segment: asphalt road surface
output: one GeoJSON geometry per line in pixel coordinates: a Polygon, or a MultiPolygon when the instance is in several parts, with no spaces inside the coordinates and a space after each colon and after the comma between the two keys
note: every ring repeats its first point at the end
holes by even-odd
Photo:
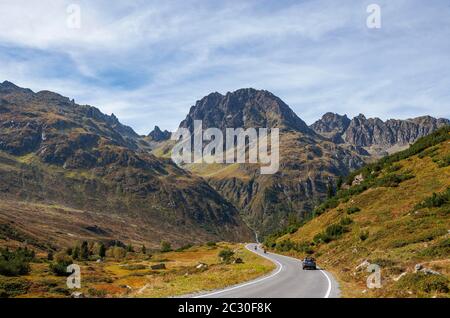
{"type": "Polygon", "coordinates": [[[302,270],[301,261],[297,259],[277,254],[271,253],[264,254],[262,249],[259,246],[255,252],[254,248],[258,244],[247,244],[247,249],[257,254],[270,260],[277,266],[275,270],[266,276],[244,283],[220,290],[198,295],[194,298],[337,298],[340,294],[338,284],[331,274],[323,270],[302,270]]]}

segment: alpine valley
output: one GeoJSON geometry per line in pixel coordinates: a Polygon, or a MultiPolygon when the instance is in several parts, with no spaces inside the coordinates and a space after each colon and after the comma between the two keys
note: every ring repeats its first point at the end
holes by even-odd
{"type": "Polygon", "coordinates": [[[173,143],[170,139],[170,133],[157,127],[146,136],[141,136],[120,122],[113,114],[109,116],[92,106],[76,104],[73,100],[49,91],[34,92],[5,81],[0,86],[0,239],[7,245],[19,245],[25,242],[40,250],[57,249],[81,240],[106,241],[119,241],[156,247],[165,239],[175,246],[213,241],[245,242],[254,240],[254,232],[261,238],[310,217],[314,208],[331,192],[335,191],[337,180],[377,158],[405,148],[418,139],[450,123],[448,119],[436,119],[428,116],[403,120],[366,119],[363,114],[351,119],[344,115],[328,113],[309,127],[288,105],[270,92],[248,88],[225,94],[213,93],[196,102],[179,126],[192,130],[194,120],[202,120],[204,128],[280,128],[280,169],[275,175],[261,175],[258,164],[194,164],[178,167],[169,159],[173,143]]]}

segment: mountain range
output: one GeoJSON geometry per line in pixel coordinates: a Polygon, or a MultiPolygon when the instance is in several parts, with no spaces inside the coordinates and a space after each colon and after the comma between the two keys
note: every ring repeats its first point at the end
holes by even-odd
{"type": "Polygon", "coordinates": [[[237,209],[202,179],[178,167],[169,160],[155,157],[146,150],[150,145],[130,128],[121,124],[114,115],[107,116],[94,107],[78,105],[68,98],[46,91],[35,93],[27,89],[20,88],[9,82],[4,82],[0,87],[0,222],[11,227],[29,241],[44,241],[48,244],[63,244],[74,240],[86,238],[109,240],[115,239],[135,243],[144,243],[150,246],[159,246],[160,240],[166,240],[178,245],[215,240],[241,241],[252,237],[252,233],[240,218],[237,209]]]}
{"type": "Polygon", "coordinates": [[[308,216],[339,176],[344,176],[376,157],[407,146],[418,138],[448,124],[449,120],[426,117],[404,120],[366,119],[362,114],[351,120],[344,116],[328,113],[310,127],[297,116],[288,105],[270,92],[252,89],[242,89],[225,94],[213,93],[196,102],[179,126],[193,130],[193,120],[202,120],[205,128],[280,128],[280,169],[275,175],[260,175],[258,164],[194,164],[178,167],[169,159],[171,146],[170,133],[157,127],[147,136],[140,136],[131,128],[120,123],[116,116],[103,114],[95,107],[77,104],[68,98],[49,91],[34,92],[5,81],[0,86],[0,222],[17,234],[16,238],[42,245],[66,245],[77,239],[121,240],[138,244],[158,245],[162,239],[178,245],[216,240],[241,241],[252,240],[254,230],[262,237],[285,226],[293,220],[299,221],[308,216]]]}

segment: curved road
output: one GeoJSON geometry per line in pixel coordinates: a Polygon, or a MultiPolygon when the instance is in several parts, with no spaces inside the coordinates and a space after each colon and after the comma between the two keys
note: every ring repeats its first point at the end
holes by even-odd
{"type": "Polygon", "coordinates": [[[224,289],[196,296],[195,298],[334,298],[340,295],[338,284],[329,272],[321,270],[302,270],[301,261],[297,259],[277,254],[271,253],[264,254],[262,249],[258,247],[255,252],[254,248],[258,244],[248,244],[245,248],[259,255],[268,259],[277,265],[276,269],[270,274],[252,281],[237,285],[224,289]]]}

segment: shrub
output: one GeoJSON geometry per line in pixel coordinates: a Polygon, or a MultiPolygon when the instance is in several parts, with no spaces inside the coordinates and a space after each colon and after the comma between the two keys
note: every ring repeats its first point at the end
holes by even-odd
{"type": "Polygon", "coordinates": [[[450,186],[447,190],[439,194],[433,193],[432,196],[427,198],[422,202],[415,207],[416,209],[427,208],[440,207],[450,202],[450,186]]]}
{"type": "Polygon", "coordinates": [[[345,230],[345,229],[342,225],[338,224],[333,224],[329,226],[328,226],[325,231],[326,235],[331,238],[334,239],[338,238],[344,234],[345,230]]]}
{"type": "Polygon", "coordinates": [[[347,214],[353,214],[361,211],[362,210],[358,207],[349,207],[347,210],[347,214]]]}
{"type": "Polygon", "coordinates": [[[349,225],[353,223],[353,220],[352,219],[348,217],[345,217],[340,220],[340,225],[345,226],[349,225]]]}
{"type": "Polygon", "coordinates": [[[166,241],[162,241],[161,243],[161,247],[160,251],[163,253],[169,252],[172,251],[171,245],[170,243],[166,241]]]}
{"type": "Polygon", "coordinates": [[[324,243],[328,243],[339,238],[347,231],[346,227],[341,225],[342,224],[331,224],[331,225],[327,227],[324,231],[314,236],[313,241],[315,243],[319,243],[323,242],[324,243]]]}
{"type": "Polygon", "coordinates": [[[88,242],[87,241],[83,241],[81,245],[80,252],[80,258],[83,260],[88,260],[89,256],[88,242]]]}
{"type": "Polygon", "coordinates": [[[14,297],[25,294],[27,293],[29,288],[30,288],[30,284],[26,279],[20,278],[13,278],[7,277],[9,278],[0,278],[0,297],[4,298],[7,297],[14,297]]]}
{"type": "Polygon", "coordinates": [[[339,204],[337,197],[333,197],[328,199],[327,200],[314,209],[313,213],[317,216],[320,215],[327,210],[332,209],[338,206],[339,204]]]}
{"type": "Polygon", "coordinates": [[[278,243],[276,243],[276,248],[278,251],[285,252],[294,249],[294,243],[289,239],[285,240],[284,240],[278,243]]]}
{"type": "Polygon", "coordinates": [[[225,263],[230,263],[234,255],[234,252],[227,248],[222,250],[221,250],[218,255],[218,257],[225,263]]]}
{"type": "Polygon", "coordinates": [[[54,258],[55,262],[51,263],[49,266],[50,269],[55,275],[60,276],[69,276],[70,274],[71,273],[67,273],[67,267],[73,263],[73,259],[65,253],[60,252],[62,253],[57,253],[54,258]]]}
{"type": "Polygon", "coordinates": [[[101,290],[93,288],[89,288],[88,293],[91,297],[98,298],[102,298],[106,297],[107,293],[105,290],[101,290]]]}
{"type": "Polygon", "coordinates": [[[205,244],[209,247],[215,247],[216,246],[216,242],[208,242],[205,244]]]}
{"type": "Polygon", "coordinates": [[[112,246],[114,247],[109,248],[106,253],[106,256],[109,257],[117,259],[117,260],[122,259],[126,257],[126,252],[125,248],[117,246],[112,246]]]}
{"type": "Polygon", "coordinates": [[[9,276],[14,276],[25,275],[29,273],[30,269],[29,263],[34,259],[34,252],[25,248],[20,248],[14,251],[10,251],[7,249],[0,249],[0,275],[9,276]]]}
{"type": "Polygon", "coordinates": [[[397,284],[398,288],[429,293],[435,292],[442,293],[449,293],[449,280],[445,276],[437,275],[431,275],[424,273],[420,272],[418,273],[411,273],[404,276],[397,284]]]}
{"type": "Polygon", "coordinates": [[[74,260],[76,260],[80,259],[80,250],[79,246],[75,246],[72,250],[72,254],[71,255],[74,260]]]}
{"type": "Polygon", "coordinates": [[[179,247],[181,248],[176,249],[177,252],[181,252],[191,248],[192,246],[193,248],[193,244],[186,244],[186,245],[179,247]]]}
{"type": "Polygon", "coordinates": [[[100,243],[98,251],[98,255],[102,258],[104,258],[106,255],[106,248],[104,244],[102,243],[100,243]]]}
{"type": "Polygon", "coordinates": [[[383,187],[397,187],[401,182],[414,178],[414,175],[408,173],[398,174],[391,173],[381,178],[376,181],[376,186],[383,187]]]}
{"type": "Polygon", "coordinates": [[[421,257],[422,256],[437,257],[445,257],[449,255],[450,255],[450,238],[448,238],[441,241],[435,245],[427,248],[420,252],[421,257]]]}
{"type": "Polygon", "coordinates": [[[359,234],[359,239],[362,241],[368,240],[367,239],[369,236],[369,232],[367,231],[363,231],[359,234]]]}
{"type": "Polygon", "coordinates": [[[446,167],[450,165],[450,156],[447,156],[443,158],[438,161],[438,165],[441,169],[442,168],[446,167]]]}

